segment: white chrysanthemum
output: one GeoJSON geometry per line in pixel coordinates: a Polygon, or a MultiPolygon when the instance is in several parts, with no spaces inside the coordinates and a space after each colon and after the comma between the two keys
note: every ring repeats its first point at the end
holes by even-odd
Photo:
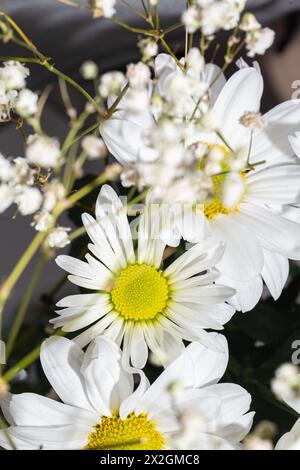
{"type": "MultiPolygon", "coordinates": [[[[225,207],[222,198],[224,194],[223,186],[226,178],[223,174],[212,179],[215,195],[214,199],[199,199],[194,202],[203,203],[208,235],[226,244],[224,256],[216,268],[223,274],[222,281],[236,289],[237,295],[230,300],[237,309],[247,311],[254,307],[260,298],[264,281],[275,299],[279,297],[288,276],[288,259],[300,260],[300,224],[295,221],[299,218],[300,182],[300,166],[289,141],[289,135],[294,136],[299,129],[300,109],[300,100],[294,100],[283,103],[262,116],[263,127],[259,129],[243,126],[240,121],[241,117],[259,112],[263,83],[260,72],[256,69],[243,64],[242,68],[237,72],[224,84],[223,78],[215,84],[210,103],[212,112],[217,116],[220,123],[219,134],[223,135],[223,140],[214,132],[197,133],[189,137],[186,146],[204,144],[210,148],[210,152],[214,149],[221,149],[224,155],[221,165],[223,173],[230,170],[239,171],[232,165],[240,162],[230,157],[232,151],[224,144],[224,139],[237,156],[242,148],[251,165],[247,170],[240,173],[244,183],[244,189],[241,193],[240,181],[238,191],[235,183],[232,195],[227,185],[225,194],[227,200],[233,201],[239,194],[239,201],[232,207],[225,207]]],[[[138,169],[141,156],[151,154],[151,149],[143,137],[147,132],[154,134],[156,125],[148,112],[137,120],[124,117],[121,113],[101,126],[102,136],[111,152],[125,167],[138,169]]],[[[176,66],[171,57],[160,57],[157,66],[159,73],[158,89],[163,95],[165,83],[176,66]]],[[[195,241],[195,233],[185,231],[184,237],[189,241],[195,241]]],[[[193,181],[190,172],[182,175],[180,181],[193,181]]],[[[291,138],[291,144],[298,149],[296,139],[291,138]]],[[[181,193],[177,191],[176,202],[180,201],[181,193]]],[[[161,171],[157,176],[157,182],[163,177],[161,171]]],[[[154,185],[153,194],[160,194],[154,185]]],[[[176,181],[173,188],[179,186],[176,181]]],[[[195,172],[194,179],[199,178],[195,172]]],[[[173,166],[170,159],[171,172],[173,166]]]]}
{"type": "MultiPolygon", "coordinates": [[[[217,383],[225,371],[228,359],[227,344],[223,336],[210,333],[211,338],[218,346],[218,351],[208,349],[197,343],[192,344],[150,385],[143,372],[135,369],[126,372],[121,363],[121,353],[117,345],[107,338],[98,338],[89,347],[85,353],[73,342],[65,338],[53,337],[45,341],[41,350],[41,362],[45,373],[53,388],[63,403],[36,394],[28,393],[17,395],[8,395],[1,402],[4,415],[10,425],[7,429],[17,449],[22,450],[80,449],[101,450],[159,450],[172,448],[172,437],[181,430],[177,414],[187,407],[194,408],[196,413],[201,417],[206,426],[195,437],[192,449],[236,449],[241,439],[247,434],[252,423],[253,413],[248,413],[251,397],[241,386],[228,383],[217,383]],[[170,388],[175,382],[181,384],[181,393],[177,398],[170,393],[170,388]],[[134,390],[133,372],[141,375],[138,387],[134,390]]],[[[10,450],[11,446],[4,431],[0,431],[0,446],[10,450]]]]}
{"type": "Polygon", "coordinates": [[[96,203],[96,220],[84,213],[82,219],[88,234],[92,241],[88,248],[94,256],[86,254],[86,262],[64,255],[57,257],[57,264],[70,273],[69,280],[73,283],[96,292],[87,294],[71,295],[61,300],[57,305],[64,308],[58,311],[59,316],[51,321],[55,327],[63,327],[63,331],[75,331],[92,325],[74,340],[83,347],[100,334],[104,334],[121,344],[122,339],[125,356],[137,367],[144,367],[148,356],[148,347],[154,352],[164,350],[169,359],[179,354],[184,346],[182,340],[192,341],[196,340],[207,341],[206,329],[222,329],[222,325],[228,321],[234,313],[234,309],[223,302],[235,293],[232,289],[213,283],[217,276],[212,268],[220,260],[224,247],[220,244],[213,244],[209,241],[197,244],[177,259],[165,269],[161,268],[165,244],[156,236],[150,217],[142,216],[138,230],[138,245],[135,252],[133,245],[132,236],[124,207],[112,188],[106,185],[101,190],[96,203]]]}

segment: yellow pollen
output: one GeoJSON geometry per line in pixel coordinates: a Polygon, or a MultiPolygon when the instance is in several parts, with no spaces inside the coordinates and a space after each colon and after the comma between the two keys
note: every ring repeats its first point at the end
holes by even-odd
{"type": "Polygon", "coordinates": [[[122,420],[116,412],[112,417],[103,417],[100,423],[94,426],[94,431],[88,436],[88,443],[85,448],[89,450],[160,450],[164,449],[166,445],[166,441],[163,435],[157,430],[154,422],[149,420],[145,414],[136,415],[132,412],[126,419],[122,420]]]}
{"type": "MultiPolygon", "coordinates": [[[[220,214],[230,215],[230,210],[223,205],[221,192],[222,190],[222,185],[225,179],[226,174],[217,175],[212,178],[214,189],[214,197],[210,199],[204,203],[204,213],[206,217],[210,220],[220,214]]],[[[224,164],[222,166],[222,171],[226,171],[226,169],[223,170],[224,164]]]]}
{"type": "Polygon", "coordinates": [[[133,264],[125,268],[119,275],[111,292],[111,299],[116,311],[127,320],[139,321],[146,320],[153,320],[159,313],[163,313],[169,298],[169,291],[168,282],[161,272],[152,266],[144,264],[133,264]]]}
{"type": "MultiPolygon", "coordinates": [[[[238,211],[238,204],[236,207],[229,209],[223,205],[222,200],[222,186],[225,179],[226,179],[227,173],[230,169],[228,159],[232,153],[225,146],[217,144],[208,145],[209,151],[215,147],[219,148],[224,152],[224,156],[220,163],[221,169],[221,174],[212,177],[213,189],[213,196],[205,201],[204,206],[204,213],[206,217],[210,220],[220,214],[229,215],[233,211],[238,211]]],[[[242,170],[241,174],[246,181],[246,173],[242,170]]]]}

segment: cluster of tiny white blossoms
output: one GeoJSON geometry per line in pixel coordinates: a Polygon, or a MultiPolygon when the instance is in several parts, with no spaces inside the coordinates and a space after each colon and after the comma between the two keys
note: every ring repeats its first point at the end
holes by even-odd
{"type": "Polygon", "coordinates": [[[107,18],[111,18],[116,12],[115,5],[116,7],[116,0],[89,0],[89,2],[93,11],[93,13],[94,17],[98,17],[102,16],[107,18]]]}
{"type": "Polygon", "coordinates": [[[26,79],[29,74],[29,69],[19,62],[8,61],[3,63],[3,64],[0,68],[0,119],[1,121],[9,119],[12,112],[16,111],[21,117],[26,118],[33,116],[36,113],[37,109],[38,96],[30,90],[26,88],[26,79]]]}
{"type": "MultiPolygon", "coordinates": [[[[190,7],[182,14],[182,20],[189,33],[193,33],[200,29],[204,35],[211,41],[216,33],[222,30],[228,31],[237,28],[237,30],[246,34],[244,39],[246,48],[248,51],[248,56],[253,57],[257,54],[263,55],[272,44],[274,40],[274,31],[267,27],[263,28],[256,18],[252,13],[247,12],[242,15],[246,5],[246,0],[193,0],[190,7]]],[[[235,36],[230,39],[234,42],[237,40],[235,36]]]]}
{"type": "Polygon", "coordinates": [[[26,120],[28,124],[37,131],[26,138],[25,157],[9,158],[0,154],[0,213],[4,213],[11,205],[16,204],[16,213],[24,216],[33,215],[33,220],[32,224],[37,231],[50,231],[48,241],[50,247],[63,247],[69,243],[68,234],[69,228],[59,227],[53,227],[53,219],[51,213],[57,204],[64,196],[64,187],[54,178],[49,179],[52,169],[62,165],[60,143],[57,139],[42,133],[35,118],[38,107],[38,95],[26,87],[26,79],[29,75],[29,69],[21,63],[10,61],[5,63],[0,69],[1,111],[1,120],[22,119],[18,125],[22,126],[22,120],[26,120]]]}

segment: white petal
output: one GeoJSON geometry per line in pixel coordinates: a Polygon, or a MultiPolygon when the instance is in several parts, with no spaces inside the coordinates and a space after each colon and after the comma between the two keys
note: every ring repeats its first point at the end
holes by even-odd
{"type": "Polygon", "coordinates": [[[265,127],[254,135],[251,150],[251,164],[260,161],[267,161],[266,165],[272,165],[278,163],[282,163],[290,161],[294,153],[289,143],[288,136],[299,130],[300,112],[300,100],[291,100],[280,104],[271,110],[263,116],[265,127]]]}
{"type": "Polygon", "coordinates": [[[201,387],[207,384],[217,382],[225,371],[228,360],[228,353],[227,340],[221,335],[213,333],[208,334],[217,344],[222,350],[218,349],[218,351],[206,348],[202,344],[195,342],[190,344],[181,355],[181,356],[170,365],[166,369],[150,387],[144,395],[137,409],[138,412],[146,411],[151,408],[160,397],[164,393],[168,393],[168,387],[173,383],[177,383],[184,388],[190,388],[201,387]]]}
{"type": "Polygon", "coordinates": [[[131,264],[135,262],[135,256],[134,252],[131,232],[129,224],[127,217],[127,206],[124,206],[115,192],[109,185],[104,185],[101,189],[96,205],[96,214],[101,220],[102,212],[100,209],[100,215],[97,211],[101,208],[102,203],[111,208],[107,207],[106,206],[106,210],[113,212],[115,215],[115,220],[117,227],[117,234],[122,245],[123,250],[128,263],[131,264]]]}
{"type": "Polygon", "coordinates": [[[43,342],[41,349],[40,359],[44,372],[52,386],[62,401],[70,405],[77,406],[81,408],[91,409],[91,406],[86,396],[80,372],[80,368],[83,357],[83,351],[71,341],[65,338],[53,336],[43,342]]]}
{"type": "Polygon", "coordinates": [[[87,395],[94,408],[100,414],[110,417],[114,410],[119,408],[122,401],[132,393],[133,385],[132,379],[130,375],[125,373],[121,366],[121,355],[120,350],[114,342],[104,337],[98,337],[89,347],[85,355],[81,368],[81,372],[84,377],[87,395]]]}
{"type": "Polygon", "coordinates": [[[271,294],[276,301],[281,294],[283,288],[287,280],[289,272],[289,264],[288,259],[281,255],[274,252],[270,252],[269,250],[264,250],[264,266],[262,272],[262,276],[271,294]]]}
{"type": "Polygon", "coordinates": [[[237,311],[247,312],[253,309],[260,299],[262,294],[263,288],[263,284],[261,276],[259,275],[253,279],[246,281],[238,281],[222,275],[220,277],[220,281],[227,285],[232,287],[237,293],[229,299],[229,303],[234,306],[237,311]]]}
{"type": "Polygon", "coordinates": [[[88,435],[92,432],[92,428],[89,426],[75,423],[61,426],[23,426],[11,427],[10,430],[12,437],[16,443],[25,441],[25,446],[20,445],[19,449],[28,448],[27,445],[34,450],[68,450],[66,449],[80,450],[84,448],[87,443],[88,435]]]}
{"type": "Polygon", "coordinates": [[[188,289],[181,290],[178,292],[175,291],[172,296],[173,300],[178,303],[182,302],[189,303],[187,302],[195,303],[201,305],[205,305],[216,304],[221,303],[227,300],[235,294],[235,290],[230,287],[222,285],[214,284],[203,286],[195,287],[188,289]]]}
{"type": "Polygon", "coordinates": [[[250,130],[242,126],[239,122],[240,117],[247,111],[251,111],[255,112],[259,111],[260,104],[263,88],[263,82],[261,74],[255,68],[247,67],[236,72],[226,83],[217,99],[213,109],[216,114],[222,123],[221,130],[225,138],[233,148],[244,146],[250,139],[250,130]]]}
{"type": "Polygon", "coordinates": [[[300,450],[300,418],[299,418],[294,425],[291,430],[291,431],[285,434],[280,438],[275,447],[275,450],[300,450]]]}
{"type": "Polygon", "coordinates": [[[49,426],[53,425],[57,426],[75,423],[81,423],[85,425],[92,426],[97,422],[98,418],[97,414],[91,411],[68,405],[56,401],[46,397],[31,393],[23,393],[18,395],[11,395],[9,402],[9,411],[15,424],[19,426],[33,425],[36,426],[49,426]]]}
{"type": "Polygon", "coordinates": [[[78,347],[83,348],[99,335],[107,328],[111,325],[118,316],[117,312],[111,311],[100,320],[89,328],[74,338],[73,337],[73,341],[77,344],[78,347]]]}
{"type": "Polygon", "coordinates": [[[261,272],[263,265],[263,254],[259,243],[253,232],[240,222],[240,212],[235,216],[231,215],[227,216],[219,216],[212,221],[211,225],[214,235],[218,240],[226,243],[224,255],[217,267],[222,274],[233,279],[242,281],[251,279],[255,277],[261,272]]]}
{"type": "Polygon", "coordinates": [[[288,204],[298,202],[300,195],[300,186],[299,182],[300,178],[300,165],[288,164],[290,165],[279,165],[272,167],[266,168],[260,171],[250,172],[247,179],[249,190],[245,198],[245,202],[264,204],[288,204]]]}
{"type": "Polygon", "coordinates": [[[255,234],[264,248],[277,252],[291,259],[300,259],[300,225],[294,222],[264,208],[247,204],[242,204],[240,208],[239,219],[252,231],[252,235],[255,234]]]}
{"type": "Polygon", "coordinates": [[[221,431],[219,429],[218,433],[231,443],[235,444],[240,442],[249,432],[252,426],[255,413],[254,412],[250,412],[238,418],[237,418],[230,424],[224,427],[221,431]]]}
{"type": "Polygon", "coordinates": [[[105,265],[113,272],[119,269],[121,265],[105,235],[104,231],[101,226],[100,222],[94,219],[93,217],[86,213],[82,214],[82,220],[86,230],[89,236],[93,243],[94,244],[89,246],[90,251],[105,265]]]}
{"type": "Polygon", "coordinates": [[[126,166],[133,163],[148,149],[145,144],[143,138],[146,128],[142,125],[129,120],[114,118],[106,121],[100,126],[100,132],[111,154],[122,164],[126,166]]]}
{"type": "Polygon", "coordinates": [[[131,362],[134,367],[142,369],[145,365],[147,361],[148,355],[148,348],[144,336],[143,327],[138,324],[133,327],[133,332],[131,340],[130,350],[131,362]]]}

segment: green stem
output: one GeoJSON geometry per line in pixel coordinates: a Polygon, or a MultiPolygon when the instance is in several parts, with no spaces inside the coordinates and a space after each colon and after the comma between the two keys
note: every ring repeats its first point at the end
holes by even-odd
{"type": "Polygon", "coordinates": [[[105,171],[104,173],[98,176],[98,177],[88,184],[80,189],[76,192],[69,196],[68,201],[67,199],[67,204],[71,206],[73,205],[79,200],[84,197],[88,194],[94,189],[108,180],[108,176],[105,171]]]}
{"type": "Polygon", "coordinates": [[[47,260],[43,254],[37,263],[33,272],[32,276],[18,310],[14,320],[14,322],[9,334],[6,345],[6,359],[8,359],[12,351],[17,337],[21,327],[22,323],[27,311],[31,298],[33,292],[39,279],[41,271],[47,260]]]}
{"type": "MultiPolygon", "coordinates": [[[[10,60],[18,62],[31,63],[40,65],[55,75],[63,79],[85,97],[85,99],[91,103],[100,115],[102,114],[102,111],[98,104],[86,90],[70,77],[59,70],[49,63],[47,58],[42,57],[36,58],[29,58],[10,56],[1,56],[0,61],[8,61],[10,60]]],[[[16,42],[19,43],[19,41],[16,42]]]]}
{"type": "Polygon", "coordinates": [[[25,356],[19,361],[10,369],[2,376],[2,379],[7,382],[10,382],[21,370],[25,369],[39,357],[40,351],[41,346],[40,345],[36,347],[33,350],[25,356]]]}
{"type": "MultiPolygon", "coordinates": [[[[3,375],[2,378],[7,383],[11,381],[21,370],[25,369],[39,358],[40,353],[41,345],[38,345],[29,353],[25,356],[3,375]]],[[[61,330],[54,335],[51,336],[64,336],[65,334],[66,333],[61,330]]]]}
{"type": "Polygon", "coordinates": [[[183,66],[174,53],[171,48],[165,40],[164,38],[160,38],[161,43],[168,53],[172,56],[179,68],[183,71],[185,70],[184,66],[183,66]]]}
{"type": "Polygon", "coordinates": [[[10,434],[6,424],[2,418],[0,416],[0,429],[2,430],[6,437],[13,450],[17,450],[17,448],[15,444],[13,439],[10,434]]]}
{"type": "Polygon", "coordinates": [[[18,280],[21,275],[35,253],[42,243],[45,238],[46,234],[45,232],[39,232],[33,239],[19,260],[9,276],[7,278],[2,285],[0,289],[0,316],[1,316],[5,304],[10,294],[13,287],[18,280]]]}
{"type": "Polygon", "coordinates": [[[114,16],[115,17],[110,18],[111,20],[120,26],[131,32],[139,34],[143,34],[147,36],[155,37],[155,32],[149,29],[149,30],[138,28],[131,26],[119,19],[114,16]]]}

